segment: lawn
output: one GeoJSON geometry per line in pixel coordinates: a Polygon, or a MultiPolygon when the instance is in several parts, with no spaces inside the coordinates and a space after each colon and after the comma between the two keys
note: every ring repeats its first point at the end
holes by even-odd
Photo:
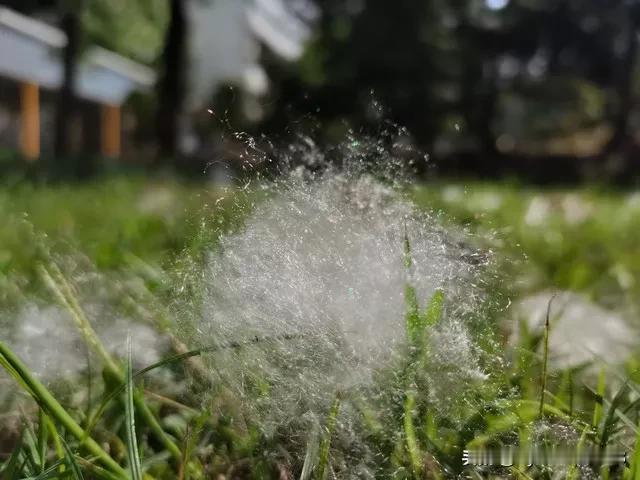
{"type": "Polygon", "coordinates": [[[523,291],[533,291],[546,288],[568,289],[581,292],[605,305],[628,309],[638,314],[640,286],[640,255],[638,249],[638,233],[640,229],[640,192],[601,190],[590,188],[542,189],[518,185],[482,183],[450,183],[416,187],[413,193],[417,204],[442,212],[447,220],[468,227],[474,234],[511,261],[521,280],[523,291]]]}
{"type": "MultiPolygon", "coordinates": [[[[238,230],[259,196],[232,189],[165,180],[114,177],[77,185],[48,186],[20,184],[0,189],[0,209],[4,220],[0,235],[0,364],[10,373],[0,380],[4,392],[22,391],[0,398],[0,471],[6,478],[404,478],[452,478],[471,471],[462,464],[462,449],[531,442],[545,446],[558,437],[578,448],[609,447],[628,452],[629,465],[556,468],[554,472],[516,461],[511,467],[473,469],[472,475],[493,475],[499,478],[580,478],[584,475],[640,480],[640,449],[635,447],[640,411],[640,351],[615,368],[599,364],[557,368],[548,362],[549,329],[530,331],[522,324],[513,343],[507,343],[503,327],[511,305],[538,292],[572,291],[597,307],[620,316],[637,329],[640,306],[640,193],[590,188],[542,189],[514,184],[446,181],[409,187],[406,193],[416,204],[490,258],[491,274],[483,285],[491,307],[477,314],[486,316],[486,330],[476,339],[486,352],[478,359],[487,375],[457,391],[448,409],[435,408],[432,386],[438,324],[451,313],[455,299],[438,294],[420,299],[410,281],[404,286],[407,342],[400,355],[375,373],[373,383],[350,391],[333,392],[316,403],[303,398],[314,418],[288,419],[280,425],[265,425],[265,408],[272,408],[277,389],[272,376],[249,375],[243,379],[244,397],[209,373],[221,357],[232,362],[254,343],[278,342],[278,348],[300,339],[267,337],[214,345],[191,343],[196,328],[189,319],[198,314],[203,294],[197,287],[223,233],[238,230]],[[58,353],[59,369],[71,372],[71,378],[45,378],[52,360],[45,358],[40,369],[20,358],[37,350],[80,351],[90,360],[89,372],[58,353]],[[15,328],[36,318],[35,326],[47,333],[28,349],[11,344],[15,328]],[[109,329],[123,319],[136,319],[130,331],[149,342],[127,347],[127,338],[109,329]],[[229,350],[234,355],[213,357],[210,350],[229,350]],[[79,341],[69,338],[67,319],[79,341]]],[[[415,246],[405,233],[405,261],[410,269],[415,246]]]]}

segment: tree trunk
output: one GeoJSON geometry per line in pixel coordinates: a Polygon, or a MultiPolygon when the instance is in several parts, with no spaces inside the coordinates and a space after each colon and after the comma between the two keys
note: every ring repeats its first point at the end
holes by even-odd
{"type": "Polygon", "coordinates": [[[606,145],[603,153],[606,155],[614,152],[622,147],[628,138],[628,131],[629,121],[633,108],[633,77],[636,66],[636,59],[638,52],[638,42],[637,38],[640,15],[636,8],[631,8],[629,14],[625,36],[625,43],[623,53],[618,63],[616,70],[617,111],[613,119],[613,135],[606,145]]]}
{"type": "Polygon", "coordinates": [[[175,157],[179,154],[178,147],[180,124],[180,119],[184,101],[186,69],[186,34],[187,30],[186,17],[186,0],[170,0],[170,22],[167,29],[162,57],[161,75],[159,83],[157,119],[156,120],[160,161],[175,161],[175,157]]]}
{"type": "Polygon", "coordinates": [[[71,140],[70,135],[72,124],[72,120],[76,110],[75,87],[76,71],[77,59],[79,50],[80,25],[78,12],[71,9],[64,13],[61,22],[61,27],[67,37],[67,44],[63,51],[63,81],[57,96],[55,123],[54,152],[56,157],[60,159],[68,157],[71,152],[71,140]]]}
{"type": "MultiPolygon", "coordinates": [[[[486,158],[495,157],[499,153],[496,146],[496,139],[492,127],[496,113],[498,92],[497,91],[497,75],[494,58],[478,63],[477,68],[468,68],[468,73],[463,80],[463,91],[467,93],[463,95],[463,101],[460,107],[468,126],[469,131],[477,140],[480,153],[486,158]]],[[[472,60],[468,60],[468,64],[472,64],[472,60]]]]}

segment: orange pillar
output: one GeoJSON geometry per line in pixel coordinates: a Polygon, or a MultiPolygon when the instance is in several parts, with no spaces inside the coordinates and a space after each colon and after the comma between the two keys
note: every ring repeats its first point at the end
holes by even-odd
{"type": "Polygon", "coordinates": [[[21,118],[20,116],[20,149],[23,156],[30,161],[34,161],[40,157],[40,117],[39,94],[39,88],[37,84],[30,82],[22,82],[20,86],[21,118]]]}
{"type": "Polygon", "coordinates": [[[120,107],[116,105],[102,105],[101,126],[101,153],[106,157],[118,157],[121,152],[121,116],[120,107]]]}

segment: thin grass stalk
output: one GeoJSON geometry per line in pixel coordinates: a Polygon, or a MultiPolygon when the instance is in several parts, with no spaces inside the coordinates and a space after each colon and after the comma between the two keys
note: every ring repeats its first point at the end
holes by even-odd
{"type": "Polygon", "coordinates": [[[36,432],[32,428],[31,424],[25,412],[20,408],[25,426],[24,447],[23,451],[27,458],[31,468],[33,476],[41,471],[43,462],[40,456],[39,447],[36,432]]]}
{"type": "Polygon", "coordinates": [[[196,419],[193,426],[188,424],[183,446],[183,459],[179,467],[178,474],[178,480],[189,480],[194,469],[194,465],[198,465],[198,470],[202,472],[202,467],[196,459],[195,462],[191,459],[193,452],[202,432],[204,426],[208,421],[211,415],[208,411],[200,414],[196,419]]]}
{"type": "Polygon", "coordinates": [[[45,469],[46,462],[48,450],[49,433],[48,426],[46,422],[46,415],[44,411],[40,408],[38,415],[39,419],[38,434],[38,452],[40,460],[41,474],[45,469]]]}
{"type": "Polygon", "coordinates": [[[573,379],[573,375],[571,371],[569,371],[569,379],[568,377],[569,385],[568,384],[569,392],[569,416],[573,416],[574,408],[574,390],[573,379]]]}
{"type": "Polygon", "coordinates": [[[547,381],[548,356],[549,350],[549,340],[550,320],[551,306],[555,295],[553,295],[548,302],[544,326],[543,355],[543,361],[541,385],[541,389],[539,409],[539,417],[542,418],[544,413],[544,406],[547,381]]]}
{"type": "Polygon", "coordinates": [[[599,424],[602,419],[603,413],[603,406],[606,390],[606,384],[605,371],[603,366],[600,371],[598,378],[598,383],[596,393],[598,398],[595,403],[594,408],[592,424],[593,429],[597,432],[599,424]]]}
{"type": "Polygon", "coordinates": [[[66,456],[66,462],[71,472],[74,479],[77,480],[83,480],[83,476],[79,466],[76,460],[73,452],[65,440],[61,436],[60,440],[61,439],[66,456]]]}
{"type": "Polygon", "coordinates": [[[132,370],[131,337],[128,337],[128,357],[126,373],[125,417],[127,446],[129,462],[129,466],[132,480],[142,480],[142,474],[140,458],[136,435],[135,424],[134,389],[132,370]]]}
{"type": "Polygon", "coordinates": [[[84,459],[81,457],[77,457],[76,461],[83,466],[86,470],[91,471],[93,475],[91,478],[95,478],[101,480],[122,480],[122,477],[116,476],[108,470],[102,468],[88,460],[84,459]]]}
{"type": "Polygon", "coordinates": [[[63,473],[65,470],[64,457],[65,459],[65,451],[59,434],[57,429],[49,416],[45,414],[45,420],[47,424],[48,428],[51,433],[53,443],[55,451],[59,461],[61,462],[59,468],[59,473],[63,473]]]}
{"type": "Polygon", "coordinates": [[[600,437],[600,442],[599,447],[603,450],[607,447],[610,439],[614,433],[619,420],[619,418],[617,414],[623,402],[628,390],[626,381],[614,397],[609,405],[606,417],[605,416],[600,437]]]}
{"type": "Polygon", "coordinates": [[[309,480],[312,475],[315,462],[317,458],[319,447],[319,425],[317,421],[314,421],[307,442],[304,460],[299,480],[309,480]]]}
{"type": "Polygon", "coordinates": [[[59,470],[64,464],[64,460],[59,460],[54,463],[48,467],[41,473],[35,477],[31,477],[27,480],[44,480],[64,478],[70,475],[66,474],[61,475],[59,470]]]}
{"type": "MultiPolygon", "coordinates": [[[[45,282],[59,300],[69,311],[84,339],[92,347],[102,360],[108,373],[122,385],[125,381],[125,376],[120,368],[113,359],[100,340],[77,300],[70,286],[55,264],[52,268],[56,277],[55,280],[46,268],[42,264],[40,269],[45,282]],[[58,286],[57,280],[62,287],[58,286]]],[[[182,459],[180,449],[163,430],[160,424],[144,401],[144,397],[135,391],[134,396],[134,403],[144,420],[156,437],[178,462],[182,459]]]]}
{"type": "Polygon", "coordinates": [[[41,264],[40,271],[46,285],[50,289],[57,299],[70,313],[73,321],[85,340],[98,355],[104,364],[109,373],[123,381],[124,377],[119,367],[115,362],[100,340],[80,305],[71,287],[58,267],[54,265],[50,266],[56,278],[41,264]]]}

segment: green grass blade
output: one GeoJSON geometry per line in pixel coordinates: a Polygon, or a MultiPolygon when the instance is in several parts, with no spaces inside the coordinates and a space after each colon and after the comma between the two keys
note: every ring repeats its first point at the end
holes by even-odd
{"type": "Polygon", "coordinates": [[[83,480],[83,476],[78,464],[76,461],[75,456],[68,444],[64,439],[65,438],[60,437],[65,453],[65,461],[73,478],[76,480],[83,480]]]}
{"type": "Polygon", "coordinates": [[[408,235],[408,234],[405,222],[404,227],[403,241],[404,259],[404,265],[407,270],[411,268],[412,264],[411,244],[408,235]]]}
{"type": "Polygon", "coordinates": [[[544,414],[545,395],[546,391],[549,345],[550,316],[552,303],[555,296],[554,294],[549,300],[547,308],[544,326],[543,356],[543,361],[541,383],[541,388],[539,408],[539,417],[542,418],[544,414]]]}
{"type": "Polygon", "coordinates": [[[420,450],[413,420],[415,403],[415,393],[410,391],[406,393],[404,405],[403,425],[407,451],[408,453],[414,478],[418,479],[421,478],[422,463],[420,450]]]}
{"type": "Polygon", "coordinates": [[[142,475],[141,464],[136,435],[135,424],[134,389],[132,366],[131,337],[128,338],[128,358],[126,372],[126,391],[125,412],[126,434],[127,446],[129,462],[129,466],[132,480],[142,480],[142,475]]]}
{"type": "Polygon", "coordinates": [[[429,328],[435,326],[439,321],[442,315],[443,308],[444,302],[444,295],[443,291],[438,289],[434,293],[427,306],[423,315],[424,326],[429,328]]]}
{"type": "Polygon", "coordinates": [[[98,355],[104,364],[107,370],[116,378],[122,379],[122,372],[100,340],[73,291],[72,287],[56,265],[50,265],[51,272],[44,265],[40,265],[40,272],[44,282],[62,306],[66,308],[69,312],[73,321],[87,343],[98,355]]]}
{"type": "Polygon", "coordinates": [[[41,472],[44,472],[46,464],[47,458],[48,443],[49,435],[48,425],[46,421],[46,415],[42,409],[40,409],[39,412],[38,445],[38,451],[40,462],[41,468],[41,472]]]}
{"type": "Polygon", "coordinates": [[[319,444],[319,429],[317,421],[314,421],[307,443],[304,461],[299,479],[300,480],[309,480],[313,472],[313,469],[318,456],[319,444]]]}
{"type": "Polygon", "coordinates": [[[202,471],[201,466],[197,467],[199,463],[197,458],[193,458],[193,453],[196,447],[196,445],[201,435],[205,425],[209,420],[211,416],[211,412],[205,411],[197,416],[193,421],[189,423],[187,433],[185,436],[184,441],[182,460],[180,464],[179,471],[183,475],[179,475],[179,479],[189,480],[190,476],[190,469],[198,468],[199,471],[202,471]]]}
{"type": "Polygon", "coordinates": [[[76,461],[84,467],[85,471],[90,471],[92,475],[91,478],[95,478],[97,480],[122,480],[124,477],[117,476],[105,469],[81,457],[77,457],[76,461]]]}
{"type": "Polygon", "coordinates": [[[61,473],[65,471],[65,467],[64,460],[65,454],[61,439],[56,427],[49,416],[45,415],[44,419],[52,438],[54,446],[55,451],[59,461],[59,472],[61,473]]]}
{"type": "MultiPolygon", "coordinates": [[[[404,292],[405,310],[405,324],[407,339],[410,345],[415,347],[419,341],[421,329],[421,318],[419,312],[419,305],[416,290],[407,279],[404,292]]],[[[411,246],[405,223],[404,227],[403,242],[404,264],[408,276],[412,265],[411,246]]]]}
{"type": "Polygon", "coordinates": [[[23,452],[25,455],[28,464],[34,474],[38,473],[44,470],[44,466],[41,462],[37,436],[35,432],[31,427],[29,422],[25,417],[24,422],[25,426],[23,442],[24,444],[23,452]]]}
{"type": "Polygon", "coordinates": [[[404,296],[406,312],[405,317],[407,338],[410,345],[415,346],[419,341],[422,330],[421,318],[419,312],[419,308],[416,290],[413,286],[407,283],[405,287],[405,292],[404,296]]]}
{"type": "Polygon", "coordinates": [[[620,389],[611,402],[609,406],[602,430],[600,442],[600,448],[604,449],[607,445],[611,434],[614,432],[618,419],[616,414],[621,404],[628,389],[626,382],[620,389]]]}
{"type": "Polygon", "coordinates": [[[58,460],[47,468],[41,473],[37,476],[33,477],[28,477],[23,480],[44,480],[65,478],[71,475],[73,473],[69,471],[60,472],[60,467],[64,466],[65,460],[58,460]]]}
{"type": "Polygon", "coordinates": [[[332,437],[340,407],[341,400],[339,395],[337,395],[330,410],[324,435],[319,448],[318,465],[316,471],[316,480],[324,480],[329,462],[329,458],[331,442],[332,437]]]}
{"type": "Polygon", "coordinates": [[[593,428],[597,431],[600,423],[602,419],[603,411],[603,405],[606,392],[606,380],[604,366],[599,373],[597,389],[596,393],[599,400],[595,402],[592,424],[593,428]]]}

